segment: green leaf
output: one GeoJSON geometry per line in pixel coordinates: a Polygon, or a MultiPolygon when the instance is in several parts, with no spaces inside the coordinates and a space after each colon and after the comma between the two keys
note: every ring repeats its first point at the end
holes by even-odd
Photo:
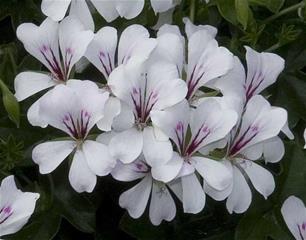
{"type": "Polygon", "coordinates": [[[247,27],[249,16],[249,9],[248,0],[235,0],[235,8],[237,16],[237,18],[238,22],[242,24],[243,28],[246,29],[247,27]]]}
{"type": "Polygon", "coordinates": [[[50,240],[54,238],[59,229],[61,221],[61,217],[59,215],[55,214],[54,213],[54,209],[49,210],[51,211],[46,212],[35,219],[31,223],[15,234],[10,238],[7,239],[10,240],[50,240]]]}
{"type": "Polygon", "coordinates": [[[238,22],[237,21],[235,9],[235,0],[217,0],[217,6],[219,11],[223,18],[224,18],[229,22],[235,25],[237,25],[238,22]]]}
{"type": "Polygon", "coordinates": [[[155,239],[163,240],[174,239],[173,237],[174,231],[170,225],[171,224],[163,223],[159,226],[155,226],[149,221],[147,213],[144,213],[144,214],[141,218],[137,219],[132,219],[126,212],[122,218],[120,222],[120,228],[124,231],[128,233],[132,236],[139,240],[157,240],[155,239]]]}
{"type": "Polygon", "coordinates": [[[19,127],[20,121],[20,109],[19,104],[17,100],[14,95],[10,92],[6,85],[5,85],[1,79],[0,80],[0,88],[2,92],[2,97],[4,106],[8,114],[10,119],[19,127]]]}
{"type": "MultiPolygon", "coordinates": [[[[55,191],[54,195],[57,212],[73,225],[75,227],[81,231],[91,233],[95,232],[95,209],[92,204],[87,198],[82,195],[75,192],[71,187],[68,182],[64,180],[59,176],[55,175],[54,179],[62,179],[55,182],[55,191]]],[[[59,171],[56,172],[59,173],[59,171]]]]}
{"type": "Polygon", "coordinates": [[[266,213],[259,211],[253,212],[247,212],[243,218],[238,225],[235,236],[235,240],[265,240],[269,237],[275,240],[291,240],[292,238],[285,232],[281,228],[275,216],[273,210],[266,213]]]}
{"type": "Polygon", "coordinates": [[[263,6],[270,10],[271,12],[275,13],[279,11],[283,5],[285,1],[286,0],[250,0],[248,1],[252,4],[257,4],[261,6],[263,6]]]}

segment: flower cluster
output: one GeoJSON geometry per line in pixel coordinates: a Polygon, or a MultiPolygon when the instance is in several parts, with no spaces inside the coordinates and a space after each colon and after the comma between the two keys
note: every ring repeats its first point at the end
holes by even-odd
{"type": "MultiPolygon", "coordinates": [[[[252,186],[266,199],[275,189],[274,177],[262,164],[279,162],[284,154],[284,146],[279,134],[282,130],[291,140],[293,136],[288,127],[286,110],[272,106],[260,93],[276,81],[284,66],[284,60],[276,54],[256,51],[246,46],[247,71],[238,58],[216,41],[217,29],[208,25],[194,25],[186,17],[184,35],[177,26],[166,24],[160,27],[155,37],[150,36],[149,31],[141,25],[130,25],[119,35],[114,27],[103,27],[95,33],[90,11],[85,1],[57,1],[43,0],[41,9],[48,16],[39,27],[30,23],[21,24],[17,30],[17,36],[27,51],[44,65],[49,72],[23,72],[17,75],[15,81],[16,98],[21,101],[43,90],[44,94],[28,109],[28,120],[34,126],[56,128],[65,133],[67,137],[38,144],[33,150],[32,157],[41,174],[51,173],[69,156],[69,182],[76,192],[93,192],[98,177],[111,174],[114,179],[126,182],[140,179],[135,186],[121,194],[118,205],[127,210],[132,218],[138,218],[143,214],[149,201],[149,216],[152,224],[159,225],[163,220],[172,221],[176,214],[174,195],[182,202],[184,212],[196,214],[203,210],[207,195],[218,201],[225,200],[228,212],[244,213],[251,204],[252,197],[251,190],[252,186]],[[88,80],[73,79],[73,67],[85,58],[97,68],[106,80],[105,84],[88,80]],[[64,16],[71,3],[69,16],[64,16]],[[100,135],[96,138],[96,134],[98,128],[100,135]]],[[[145,1],[135,0],[135,5],[121,1],[101,1],[91,0],[92,4],[108,22],[120,16],[129,19],[138,15],[145,1]]],[[[177,1],[150,1],[155,12],[162,12],[171,9],[177,1]]]]}

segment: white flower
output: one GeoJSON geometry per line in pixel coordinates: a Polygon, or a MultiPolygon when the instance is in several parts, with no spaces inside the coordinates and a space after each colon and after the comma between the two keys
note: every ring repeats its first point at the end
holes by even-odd
{"type": "Polygon", "coordinates": [[[65,132],[71,137],[71,140],[63,140],[46,142],[38,145],[34,148],[32,155],[34,162],[38,164],[40,173],[45,174],[52,172],[67,156],[74,152],[74,154],[69,173],[69,180],[73,188],[78,192],[92,192],[96,184],[96,175],[101,176],[107,175],[115,165],[115,160],[109,155],[107,147],[100,143],[87,139],[89,132],[92,128],[103,116],[103,110],[105,102],[108,97],[108,93],[102,92],[98,88],[95,83],[88,81],[69,80],[66,85],[59,85],[49,92],[46,97],[41,100],[40,105],[40,114],[48,124],[65,132]]]}
{"type": "Polygon", "coordinates": [[[33,213],[35,208],[36,201],[41,196],[37,193],[23,192],[17,189],[14,179],[14,176],[9,176],[2,180],[0,188],[0,236],[2,236],[14,233],[20,230],[28,221],[30,217],[33,213]]]}
{"type": "Polygon", "coordinates": [[[170,142],[167,138],[156,142],[156,140],[153,127],[148,126],[150,123],[150,114],[152,110],[164,109],[174,105],[183,100],[186,95],[187,90],[186,85],[179,77],[175,65],[164,62],[160,62],[147,66],[145,61],[134,58],[125,65],[121,65],[111,73],[108,83],[113,94],[126,104],[126,109],[118,117],[115,129],[120,131],[111,141],[109,147],[113,157],[120,160],[124,163],[131,163],[143,152],[147,162],[151,165],[157,164],[170,160],[172,153],[172,147],[170,142]]]}
{"type": "Polygon", "coordinates": [[[282,206],[281,211],[283,217],[290,231],[295,238],[297,240],[305,240],[306,238],[306,209],[304,203],[298,198],[294,196],[289,196],[285,201],[282,206]]]}
{"type": "Polygon", "coordinates": [[[203,86],[208,86],[213,80],[226,74],[232,69],[234,61],[233,55],[224,47],[219,47],[217,42],[214,38],[217,32],[215,28],[207,25],[194,26],[188,19],[185,19],[186,27],[186,31],[188,38],[188,53],[185,54],[184,49],[184,41],[179,31],[175,30],[175,26],[166,25],[159,31],[157,39],[158,43],[152,57],[154,61],[164,60],[177,65],[178,71],[182,77],[183,66],[186,65],[184,69],[186,72],[186,81],[188,88],[187,99],[191,99],[199,88],[203,86]],[[183,62],[186,54],[188,57],[187,63],[183,62]]]}
{"type": "Polygon", "coordinates": [[[269,102],[258,94],[250,99],[243,114],[238,128],[233,130],[228,140],[228,152],[223,162],[226,167],[233,173],[233,180],[227,189],[223,191],[216,191],[206,184],[205,188],[208,194],[216,200],[222,200],[227,198],[226,206],[230,213],[234,212],[239,213],[246,211],[251,203],[252,195],[250,188],[244,175],[246,175],[256,190],[266,198],[274,191],[275,185],[273,175],[267,170],[253,161],[264,158],[266,162],[277,162],[283,157],[284,151],[284,145],[280,138],[277,136],[287,121],[287,113],[284,109],[270,106],[269,102]]]}
{"type": "MultiPolygon", "coordinates": [[[[104,27],[97,32],[93,40],[89,45],[85,56],[104,76],[107,80],[112,71],[118,66],[122,64],[126,64],[130,59],[136,57],[146,60],[156,45],[156,40],[149,37],[149,33],[142,25],[131,25],[125,29],[122,33],[118,44],[117,45],[118,39],[117,30],[112,27],[104,27]]],[[[112,95],[106,103],[105,110],[105,115],[98,124],[98,127],[102,130],[110,132],[113,120],[120,112],[121,107],[120,100],[112,95]]],[[[111,90],[107,87],[105,88],[111,90]]]]}
{"type": "Polygon", "coordinates": [[[183,203],[184,211],[190,213],[197,213],[202,210],[205,204],[205,195],[201,185],[195,174],[195,170],[203,177],[205,182],[211,187],[220,191],[227,188],[231,179],[231,173],[223,164],[205,157],[195,155],[201,148],[209,146],[219,140],[224,138],[230,131],[236,123],[237,119],[237,115],[234,111],[225,109],[214,99],[209,98],[204,101],[195,109],[191,109],[186,100],[170,108],[160,111],[152,111],[151,116],[153,123],[172,139],[178,149],[179,153],[174,152],[171,160],[164,165],[152,166],[152,176],[156,179],[167,183],[176,177],[180,178],[175,182],[176,188],[181,189],[179,196],[183,203]]]}
{"type": "MultiPolygon", "coordinates": [[[[62,20],[65,16],[70,4],[70,14],[78,17],[90,29],[94,30],[94,25],[92,17],[89,9],[87,4],[85,0],[43,0],[41,7],[42,11],[46,16],[50,17],[55,21],[62,20]]],[[[127,19],[131,19],[139,15],[142,10],[144,6],[144,0],[130,0],[126,1],[118,0],[91,0],[91,2],[97,10],[103,17],[108,23],[114,20],[118,17],[123,17],[127,19]]]]}
{"type": "MultiPolygon", "coordinates": [[[[275,82],[277,78],[284,68],[285,63],[283,59],[279,56],[275,54],[263,52],[259,53],[249,47],[246,46],[246,53],[247,71],[247,75],[243,66],[238,57],[234,57],[234,68],[226,75],[222,77],[215,81],[212,85],[220,90],[224,96],[228,96],[241,98],[245,104],[254,96],[260,93],[269,86],[275,82]]],[[[294,139],[294,135],[290,130],[287,122],[283,127],[282,131],[287,135],[289,139],[294,139]]]]}
{"type": "MultiPolygon", "coordinates": [[[[84,30],[83,25],[76,19],[71,17],[67,17],[59,24],[48,18],[39,26],[37,26],[31,23],[25,23],[20,25],[17,30],[17,38],[23,43],[26,50],[43,64],[50,72],[50,74],[34,72],[23,72],[17,75],[15,79],[15,85],[16,97],[20,102],[36,93],[59,84],[65,83],[68,79],[73,66],[84,54],[88,45],[93,37],[93,31],[84,30]]],[[[28,119],[32,125],[37,126],[46,127],[46,123],[42,121],[38,113],[39,100],[32,105],[28,111],[28,119]]]]}
{"type": "Polygon", "coordinates": [[[143,157],[140,158],[129,164],[124,164],[119,161],[116,166],[112,171],[112,175],[116,180],[123,181],[133,181],[137,179],[141,179],[141,181],[132,188],[122,193],[119,199],[119,205],[123,208],[127,209],[130,216],[134,218],[138,218],[142,215],[145,210],[147,205],[150,197],[149,217],[153,225],[158,225],[164,220],[169,221],[173,220],[176,214],[176,208],[175,203],[172,197],[168,188],[167,184],[154,180],[151,175],[150,171],[150,167],[145,161],[143,157]]]}
{"type": "Polygon", "coordinates": [[[216,82],[215,86],[220,89],[223,95],[227,95],[236,96],[243,98],[247,102],[253,96],[258,94],[275,82],[277,78],[284,68],[285,63],[283,59],[276,54],[264,52],[260,53],[246,46],[246,51],[247,73],[246,73],[242,64],[239,59],[235,57],[234,67],[229,74],[225,75],[216,82]]]}

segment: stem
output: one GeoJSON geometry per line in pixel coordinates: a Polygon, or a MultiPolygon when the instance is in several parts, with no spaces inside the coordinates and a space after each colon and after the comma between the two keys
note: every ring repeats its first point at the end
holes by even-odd
{"type": "Polygon", "coordinates": [[[273,15],[264,20],[263,23],[266,24],[290,12],[297,10],[299,8],[304,6],[304,2],[299,2],[301,3],[296,4],[284,9],[273,15]]]}
{"type": "Polygon", "coordinates": [[[272,52],[281,47],[281,45],[279,42],[273,45],[264,51],[267,52],[272,52]]]}
{"type": "Polygon", "coordinates": [[[54,198],[54,188],[55,190],[53,179],[51,174],[49,174],[47,175],[50,186],[50,205],[52,205],[54,198]]]}
{"type": "Polygon", "coordinates": [[[193,24],[194,23],[195,17],[196,4],[196,0],[190,0],[190,15],[189,13],[190,20],[193,24]]]}

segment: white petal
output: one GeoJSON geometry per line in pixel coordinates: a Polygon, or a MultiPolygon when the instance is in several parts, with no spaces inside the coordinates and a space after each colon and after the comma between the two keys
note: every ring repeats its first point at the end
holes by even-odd
{"type": "Polygon", "coordinates": [[[1,183],[0,190],[0,197],[1,195],[0,202],[0,206],[2,206],[7,203],[10,202],[15,199],[23,193],[19,190],[17,188],[13,175],[11,175],[4,178],[1,183]]]}
{"type": "Polygon", "coordinates": [[[112,126],[115,131],[122,131],[126,130],[130,128],[134,125],[135,121],[135,117],[134,116],[133,111],[126,103],[122,102],[120,102],[121,106],[120,113],[113,119],[113,123],[112,126]]]}
{"type": "Polygon", "coordinates": [[[63,77],[62,70],[60,64],[59,50],[58,35],[58,26],[60,25],[49,18],[46,18],[39,27],[31,23],[24,23],[20,25],[17,29],[16,34],[19,40],[23,43],[26,50],[33,56],[45,65],[53,74],[59,80],[65,80],[63,79],[59,79],[63,77]]]}
{"type": "Polygon", "coordinates": [[[126,19],[130,19],[134,18],[139,15],[142,10],[144,6],[145,0],[134,0],[132,1],[117,1],[116,6],[116,8],[120,16],[126,18],[126,19]]]}
{"type": "Polygon", "coordinates": [[[175,65],[180,76],[181,76],[183,66],[184,56],[184,42],[182,42],[182,37],[176,33],[163,33],[165,34],[160,34],[157,39],[157,45],[155,49],[152,54],[151,60],[152,62],[156,62],[163,61],[171,63],[175,65]]]}
{"type": "Polygon", "coordinates": [[[52,142],[46,142],[38,145],[33,149],[32,156],[34,162],[39,165],[39,170],[41,174],[46,174],[51,172],[57,168],[66,157],[74,150],[76,146],[76,142],[74,141],[54,141],[52,142]]]}
{"type": "Polygon", "coordinates": [[[167,184],[167,185],[171,190],[177,197],[182,203],[183,199],[183,193],[182,182],[180,178],[176,179],[168,183],[167,184]]]}
{"type": "Polygon", "coordinates": [[[48,126],[48,124],[47,122],[43,120],[43,118],[40,113],[40,102],[41,100],[45,95],[44,96],[40,98],[35,102],[34,102],[28,110],[27,115],[28,120],[31,125],[34,126],[38,126],[44,128],[48,126]]]}
{"type": "Polygon", "coordinates": [[[214,98],[208,98],[202,102],[192,113],[190,124],[192,135],[192,139],[195,143],[200,142],[197,144],[195,144],[194,149],[189,151],[195,151],[195,149],[199,149],[211,143],[215,142],[224,138],[229,133],[236,123],[238,117],[236,112],[232,110],[228,109],[224,109],[214,98]]]}
{"type": "Polygon", "coordinates": [[[130,93],[133,93],[133,89],[143,88],[143,74],[145,70],[145,65],[142,59],[135,58],[131,58],[126,65],[121,65],[112,72],[109,77],[108,84],[112,91],[115,96],[127,104],[132,109],[134,109],[134,103],[130,93]]]}
{"type": "Polygon", "coordinates": [[[119,15],[119,14],[116,9],[116,1],[112,0],[103,0],[105,1],[97,0],[91,0],[91,1],[97,10],[107,22],[110,22],[116,19],[119,15]]]}
{"type": "Polygon", "coordinates": [[[113,169],[111,173],[113,177],[114,178],[119,181],[122,181],[126,182],[133,181],[137,179],[145,177],[149,171],[149,168],[142,158],[141,157],[129,164],[124,164],[120,161],[117,161],[115,168],[113,169]]]}
{"type": "Polygon", "coordinates": [[[96,34],[91,42],[88,46],[85,56],[94,66],[101,71],[106,79],[107,79],[109,75],[115,67],[115,56],[117,45],[117,30],[112,27],[102,27],[96,34]]]}
{"type": "Polygon", "coordinates": [[[173,220],[176,214],[176,208],[175,203],[169,191],[166,186],[166,185],[154,182],[153,183],[152,193],[149,212],[150,219],[153,225],[159,225],[162,221],[163,220],[169,221],[173,220]]]}
{"type": "Polygon", "coordinates": [[[179,149],[180,147],[182,138],[181,136],[185,137],[185,135],[187,132],[189,121],[190,115],[190,111],[191,111],[188,103],[185,99],[182,102],[175,105],[162,111],[151,111],[151,112],[150,116],[154,126],[156,126],[160,129],[175,142],[178,147],[179,149]],[[180,135],[177,135],[176,131],[179,131],[180,135]]]}
{"type": "Polygon", "coordinates": [[[203,183],[204,192],[210,196],[212,198],[217,201],[222,201],[226,199],[231,193],[233,188],[233,181],[231,181],[230,185],[225,189],[221,191],[219,191],[212,187],[204,180],[203,183]]]}
{"type": "MultiPolygon", "coordinates": [[[[86,112],[89,117],[88,119],[88,123],[82,122],[86,125],[85,129],[86,131],[85,135],[87,135],[90,130],[103,116],[103,111],[104,105],[108,97],[108,93],[100,91],[96,84],[92,81],[70,80],[64,85],[59,85],[45,95],[40,102],[39,112],[42,119],[52,126],[61,130],[69,134],[72,137],[76,138],[70,129],[75,127],[70,126],[70,128],[67,127],[64,121],[67,117],[67,116],[75,122],[80,121],[80,116],[86,112]]],[[[71,121],[67,122],[72,125],[71,121]]]]}
{"type": "Polygon", "coordinates": [[[185,31],[187,35],[188,39],[189,38],[193,35],[192,34],[200,30],[205,30],[213,37],[215,37],[217,33],[217,29],[215,27],[208,25],[195,25],[191,22],[189,18],[185,17],[184,16],[183,21],[185,24],[185,31]]]}
{"type": "Polygon", "coordinates": [[[246,95],[248,100],[253,96],[259,93],[270,85],[274,83],[280,73],[284,68],[284,59],[277,55],[272,53],[267,53],[265,52],[259,53],[249,47],[246,46],[246,57],[248,69],[246,83],[246,95]]]}
{"type": "Polygon", "coordinates": [[[147,87],[148,91],[157,94],[157,100],[152,109],[157,109],[159,110],[167,108],[172,106],[182,101],[185,97],[187,93],[187,87],[185,81],[178,79],[178,70],[174,64],[169,64],[165,62],[157,62],[151,66],[148,71],[147,75],[148,83],[147,87]]]}
{"type": "Polygon", "coordinates": [[[43,13],[47,16],[51,18],[55,21],[58,21],[63,19],[66,13],[68,8],[71,1],[72,0],[63,0],[59,1],[49,0],[42,0],[41,8],[43,13]]]}
{"type": "Polygon", "coordinates": [[[254,162],[248,161],[244,162],[246,163],[240,164],[243,168],[245,172],[246,172],[252,183],[254,187],[260,194],[264,196],[266,200],[268,196],[272,194],[275,188],[275,184],[273,176],[269,171],[254,162]]]}
{"type": "Polygon", "coordinates": [[[69,172],[69,181],[74,190],[78,192],[79,193],[84,192],[88,192],[88,193],[92,192],[96,184],[97,178],[95,174],[91,171],[86,161],[86,159],[83,152],[79,150],[77,150],[73,158],[73,159],[69,172]]]}
{"type": "Polygon", "coordinates": [[[209,185],[219,191],[224,190],[231,184],[232,180],[232,174],[225,165],[220,162],[202,157],[192,157],[191,160],[193,165],[200,174],[209,185]]]}
{"type": "Polygon", "coordinates": [[[173,0],[151,0],[151,5],[155,13],[156,14],[162,12],[164,12],[168,10],[174,6],[173,0]]]}
{"type": "Polygon", "coordinates": [[[15,92],[15,96],[19,102],[29,97],[42,90],[46,89],[55,85],[56,83],[50,76],[45,74],[33,72],[24,72],[20,73],[16,76],[14,84],[16,93],[15,92]]]}
{"type": "Polygon", "coordinates": [[[68,76],[74,64],[81,59],[84,55],[86,51],[87,47],[93,38],[95,36],[91,30],[86,30],[82,23],[76,18],[69,16],[62,21],[59,26],[59,40],[61,52],[63,57],[64,65],[64,71],[67,77],[68,76]]]}
{"type": "Polygon", "coordinates": [[[147,163],[152,167],[164,164],[169,161],[172,157],[173,149],[170,141],[168,138],[166,141],[162,141],[156,138],[154,132],[153,127],[146,127],[143,132],[143,153],[147,163]]]}
{"type": "Polygon", "coordinates": [[[87,161],[87,163],[92,172],[99,176],[105,176],[105,175],[109,174],[114,167],[116,163],[116,160],[110,156],[109,151],[107,146],[98,142],[93,141],[89,140],[87,140],[83,143],[82,148],[82,150],[84,154],[87,161]]]}
{"type": "Polygon", "coordinates": [[[158,14],[158,18],[157,23],[151,28],[155,30],[156,30],[160,29],[163,25],[167,24],[171,24],[173,21],[173,13],[175,9],[176,8],[170,8],[170,9],[164,12],[162,12],[158,14]]]}
{"type": "Polygon", "coordinates": [[[173,155],[171,160],[164,164],[153,166],[151,169],[151,173],[153,178],[159,181],[165,182],[166,183],[174,179],[179,173],[182,168],[184,161],[176,152],[173,152],[173,155]]]}
{"type": "Polygon", "coordinates": [[[143,133],[135,128],[134,127],[132,128],[124,131],[120,133],[119,133],[112,138],[109,145],[109,149],[110,153],[114,158],[123,162],[124,163],[130,163],[136,159],[141,153],[143,148],[143,133]]]}
{"type": "Polygon", "coordinates": [[[70,11],[69,15],[79,19],[82,23],[86,29],[88,29],[92,31],[94,31],[94,23],[91,13],[87,4],[86,1],[82,1],[74,0],[71,3],[70,11]]]}
{"type": "Polygon", "coordinates": [[[122,33],[120,39],[118,47],[118,64],[128,63],[126,62],[131,58],[136,56],[141,59],[146,59],[149,55],[156,45],[156,44],[155,40],[151,39],[149,39],[150,36],[148,30],[144,27],[140,25],[134,24],[125,29],[122,33]]]}
{"type": "Polygon", "coordinates": [[[234,67],[225,75],[217,79],[215,83],[212,85],[221,91],[223,95],[228,96],[235,96],[241,98],[245,101],[245,90],[244,85],[246,78],[245,70],[241,62],[238,57],[234,56],[234,67]]]}
{"type": "Polygon", "coordinates": [[[151,192],[152,186],[152,179],[150,175],[147,175],[144,179],[132,188],[121,194],[120,198],[119,199],[119,205],[123,208],[127,209],[127,210],[132,218],[139,218],[143,213],[145,209],[151,192]]]}
{"type": "Polygon", "coordinates": [[[290,129],[288,125],[288,120],[281,130],[290,140],[293,140],[294,139],[294,135],[290,129]]]}
{"type": "Polygon", "coordinates": [[[103,131],[111,131],[114,118],[120,114],[121,105],[119,99],[114,97],[110,97],[106,102],[104,108],[104,115],[102,119],[97,123],[98,128],[103,131]]]}
{"type": "Polygon", "coordinates": [[[245,149],[253,145],[271,138],[277,136],[283,127],[286,123],[287,119],[287,114],[286,110],[281,108],[275,107],[271,107],[268,101],[264,99],[261,95],[257,95],[253,97],[249,101],[246,107],[246,110],[243,116],[240,130],[236,137],[234,142],[232,145],[231,154],[236,154],[245,149]]]}
{"type": "Polygon", "coordinates": [[[181,178],[183,191],[183,204],[184,212],[187,213],[194,213],[194,214],[198,213],[203,209],[205,205],[206,197],[202,187],[200,183],[195,174],[190,174],[192,175],[185,176],[181,178]]]}
{"type": "Polygon", "coordinates": [[[0,225],[0,236],[14,233],[20,230],[28,221],[28,220],[33,213],[35,208],[36,202],[40,195],[36,193],[25,192],[18,195],[13,201],[10,207],[11,207],[13,211],[12,215],[8,218],[1,224],[0,225]]]}
{"type": "Polygon", "coordinates": [[[305,225],[306,219],[306,209],[304,203],[298,198],[294,196],[289,196],[282,205],[281,212],[286,223],[291,233],[292,233],[296,240],[303,240],[305,236],[305,230],[303,230],[302,226],[305,225]],[[303,238],[301,236],[300,230],[304,233],[303,238]]]}
{"type": "Polygon", "coordinates": [[[285,151],[285,149],[283,141],[278,137],[275,137],[271,139],[266,141],[265,142],[263,145],[263,152],[264,158],[266,163],[269,162],[274,163],[280,161],[284,155],[285,151]]]}
{"type": "Polygon", "coordinates": [[[191,37],[188,44],[188,62],[187,79],[187,83],[189,87],[189,91],[187,97],[190,98],[200,87],[205,85],[210,81],[214,79],[222,76],[229,72],[233,68],[234,60],[233,56],[225,47],[218,47],[218,43],[213,38],[207,30],[201,30],[194,33],[191,37]]]}
{"type": "Polygon", "coordinates": [[[242,213],[246,211],[249,207],[251,203],[252,198],[252,194],[250,188],[241,172],[235,166],[233,169],[233,186],[232,191],[228,198],[226,202],[226,206],[230,214],[234,213],[232,212],[238,213],[242,213]]]}

